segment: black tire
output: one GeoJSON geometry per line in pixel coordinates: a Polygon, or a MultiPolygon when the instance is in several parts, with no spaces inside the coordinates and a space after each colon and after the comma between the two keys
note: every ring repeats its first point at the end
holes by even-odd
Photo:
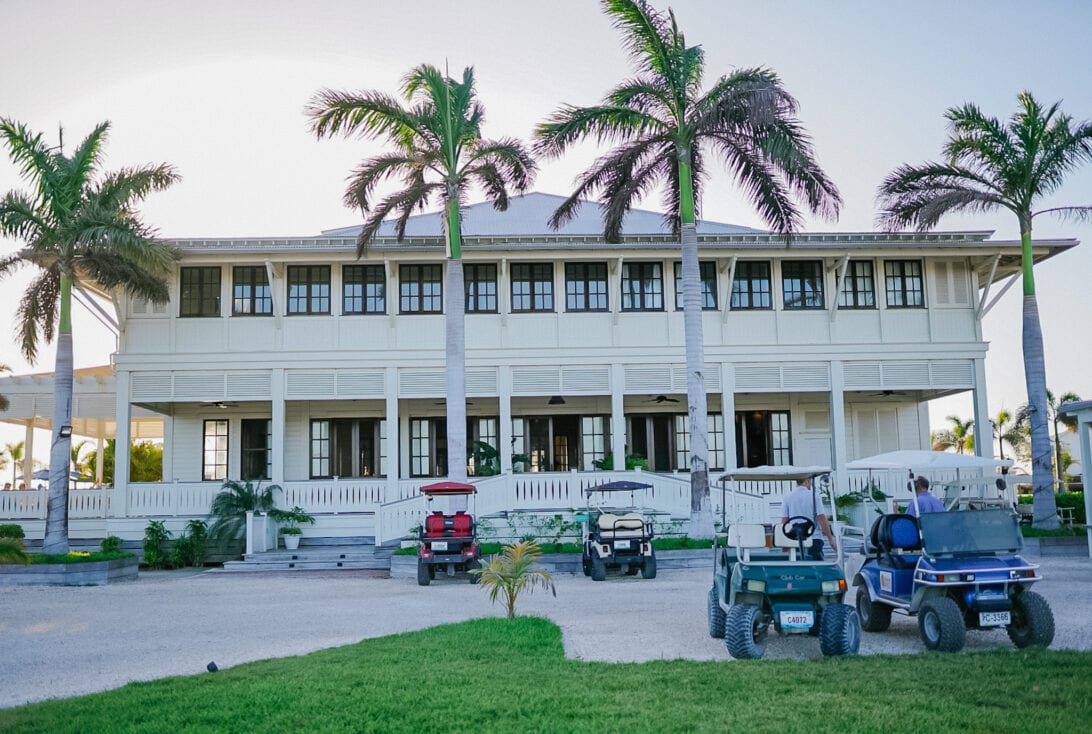
{"type": "Polygon", "coordinates": [[[826,606],[822,611],[820,625],[820,644],[822,655],[829,656],[854,655],[858,653],[861,635],[861,623],[857,611],[850,605],[838,603],[826,606]]]}
{"type": "Polygon", "coordinates": [[[647,579],[652,579],[656,578],[657,572],[657,562],[654,554],[647,557],[646,558],[641,568],[642,578],[647,579]]]}
{"type": "Polygon", "coordinates": [[[863,630],[871,632],[884,632],[890,627],[892,611],[892,607],[881,602],[873,602],[866,587],[861,586],[858,590],[856,598],[856,610],[863,630]]]}
{"type": "Polygon", "coordinates": [[[708,624],[710,637],[717,639],[724,639],[725,637],[727,615],[719,603],[715,585],[709,590],[708,597],[708,624]]]}
{"type": "Polygon", "coordinates": [[[606,562],[601,558],[596,555],[591,558],[591,577],[593,581],[604,581],[606,577],[606,562]]]}
{"type": "Polygon", "coordinates": [[[728,651],[731,656],[738,659],[760,659],[764,655],[768,626],[762,619],[761,610],[756,606],[748,604],[739,604],[732,607],[727,613],[726,624],[725,642],[728,651]]]}
{"type": "Polygon", "coordinates": [[[1014,644],[1021,649],[1031,646],[1048,647],[1053,641],[1055,630],[1053,614],[1047,601],[1039,594],[1029,591],[1025,591],[1012,597],[1012,623],[1007,626],[1008,635],[1014,644]]]}
{"type": "Polygon", "coordinates": [[[935,597],[924,602],[918,614],[919,633],[927,649],[943,652],[959,652],[965,644],[966,630],[962,611],[955,601],[946,597],[935,597]]]}
{"type": "Polygon", "coordinates": [[[583,573],[586,577],[591,576],[592,568],[590,559],[586,557],[582,557],[582,567],[583,573]]]}
{"type": "Polygon", "coordinates": [[[419,562],[417,568],[417,583],[421,586],[428,586],[432,578],[431,567],[430,565],[419,562]]]}

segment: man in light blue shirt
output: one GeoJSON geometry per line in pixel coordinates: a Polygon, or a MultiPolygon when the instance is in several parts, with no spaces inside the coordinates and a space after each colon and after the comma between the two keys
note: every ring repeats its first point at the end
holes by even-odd
{"type": "Polygon", "coordinates": [[[807,518],[815,524],[815,530],[812,537],[812,544],[807,552],[807,556],[814,560],[823,560],[823,540],[817,537],[818,531],[822,532],[830,543],[832,549],[836,549],[831,529],[826,517],[822,510],[822,502],[813,486],[813,479],[809,477],[800,480],[800,484],[789,494],[785,496],[782,505],[782,524],[786,523],[790,518],[795,516],[807,518]]]}
{"type": "Polygon", "coordinates": [[[914,480],[915,496],[911,501],[907,509],[907,514],[911,516],[918,517],[922,514],[930,512],[944,512],[945,508],[942,502],[929,492],[929,481],[925,476],[917,475],[914,480]]]}

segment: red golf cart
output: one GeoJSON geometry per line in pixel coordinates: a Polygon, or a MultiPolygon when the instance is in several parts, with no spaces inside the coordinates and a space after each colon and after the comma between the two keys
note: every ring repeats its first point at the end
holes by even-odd
{"type": "MultiPolygon", "coordinates": [[[[473,515],[461,510],[447,515],[441,510],[430,511],[426,515],[419,537],[417,578],[419,586],[427,586],[435,576],[437,567],[446,568],[448,576],[454,576],[456,571],[467,571],[477,567],[480,556],[476,523],[473,515]]],[[[476,494],[476,489],[473,485],[455,482],[440,482],[420,487],[430,504],[437,497],[465,496],[476,494]]],[[[470,583],[476,583],[479,576],[468,573],[470,583]]]]}

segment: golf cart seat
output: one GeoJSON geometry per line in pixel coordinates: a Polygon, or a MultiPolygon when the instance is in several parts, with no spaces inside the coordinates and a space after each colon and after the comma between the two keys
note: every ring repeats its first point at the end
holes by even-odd
{"type": "MultiPolygon", "coordinates": [[[[801,546],[801,541],[796,540],[789,537],[785,534],[782,526],[783,524],[780,520],[774,524],[774,545],[781,548],[789,548],[789,561],[796,561],[798,551],[801,546]]],[[[810,548],[813,543],[814,533],[813,536],[807,538],[802,541],[802,546],[805,550],[810,548]]],[[[817,527],[814,532],[819,532],[817,527]]]]}
{"type": "Polygon", "coordinates": [[[644,521],[640,513],[629,513],[622,515],[618,515],[611,513],[603,513],[599,517],[597,522],[601,535],[606,538],[640,538],[645,537],[644,521]]]}
{"type": "Polygon", "coordinates": [[[752,524],[734,523],[728,527],[727,542],[728,546],[739,549],[742,562],[749,562],[751,549],[766,548],[765,526],[758,524],[752,524]]]}
{"type": "Polygon", "coordinates": [[[471,537],[474,526],[473,518],[464,511],[459,511],[454,515],[445,515],[439,511],[435,511],[426,518],[425,527],[425,538],[462,537],[471,537]]]}
{"type": "Polygon", "coordinates": [[[887,565],[900,570],[914,568],[922,551],[920,532],[917,518],[904,514],[889,514],[880,517],[873,525],[870,535],[871,544],[875,547],[881,565],[887,565]]]}

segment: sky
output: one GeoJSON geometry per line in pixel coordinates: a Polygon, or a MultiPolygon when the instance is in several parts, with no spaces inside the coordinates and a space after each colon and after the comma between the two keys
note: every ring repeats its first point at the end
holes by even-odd
{"type": "MultiPolygon", "coordinates": [[[[105,168],[168,162],[183,176],[180,183],[147,199],[142,216],[165,236],[305,236],[361,221],[340,203],[346,176],[356,163],[382,149],[369,140],[316,140],[308,131],[303,107],[320,88],[397,92],[405,72],[421,63],[475,68],[479,96],[486,108],[485,136],[531,138],[532,128],[563,103],[590,105],[633,70],[617,34],[595,0],[554,0],[550,3],[491,0],[321,1],[0,0],[0,116],[22,121],[54,143],[61,124],[67,148],[104,120],[111,120],[105,168]]],[[[813,138],[819,161],[841,192],[845,204],[837,222],[808,219],[806,232],[873,231],[876,185],[898,165],[936,159],[946,138],[944,110],[971,101],[1002,120],[1016,111],[1016,94],[1028,89],[1046,104],[1062,99],[1062,109],[1076,120],[1092,120],[1091,48],[1092,2],[977,0],[912,2],[676,0],[670,4],[688,41],[705,49],[707,81],[741,67],[770,66],[800,103],[800,117],[813,138]]],[[[1074,237],[1087,243],[1036,268],[1049,388],[1092,398],[1091,300],[1087,285],[1092,268],[1092,225],[1037,218],[1036,237],[1074,237]]],[[[990,346],[986,368],[991,415],[1026,401],[1020,346],[1020,288],[1014,287],[986,317],[983,329],[990,346]]],[[[701,203],[703,218],[761,228],[762,222],[720,167],[713,166],[701,203]]],[[[75,366],[106,364],[114,347],[113,336],[78,307],[74,319],[75,366]]],[[[574,178],[601,149],[587,143],[559,160],[543,161],[534,190],[568,195],[574,178]]],[[[0,323],[0,361],[19,373],[52,371],[54,350],[46,345],[33,366],[19,355],[13,324],[0,323]]],[[[1017,239],[1016,217],[1000,212],[943,219],[943,230],[995,230],[998,239],[1017,239]]],[[[1085,166],[1044,206],[1092,204],[1092,166],[1085,166]]],[[[0,313],[13,314],[30,272],[0,280],[0,313]]],[[[972,417],[970,393],[931,404],[934,427],[951,413],[972,417]]],[[[6,155],[0,161],[0,193],[26,188],[6,155]]],[[[23,429],[0,425],[0,443],[23,439],[23,429]]],[[[20,243],[0,238],[0,254],[12,252],[20,243]]],[[[39,433],[35,454],[43,453],[49,441],[39,433]]],[[[660,210],[657,196],[643,207],[660,210]]]]}

